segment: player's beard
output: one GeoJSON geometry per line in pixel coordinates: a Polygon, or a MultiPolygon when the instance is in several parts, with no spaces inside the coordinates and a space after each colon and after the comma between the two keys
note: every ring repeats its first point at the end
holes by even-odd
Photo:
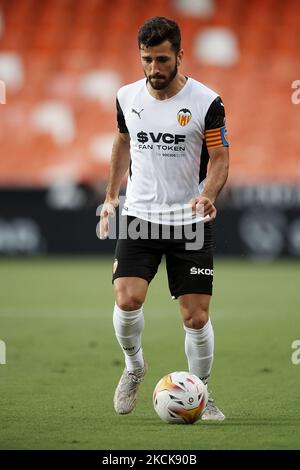
{"type": "Polygon", "coordinates": [[[175,77],[176,77],[178,70],[177,64],[175,64],[175,66],[173,70],[168,77],[164,76],[165,75],[156,74],[153,76],[149,76],[147,77],[148,81],[153,89],[158,90],[162,90],[168,87],[175,77]],[[161,79],[159,80],[154,80],[156,79],[161,79]]]}

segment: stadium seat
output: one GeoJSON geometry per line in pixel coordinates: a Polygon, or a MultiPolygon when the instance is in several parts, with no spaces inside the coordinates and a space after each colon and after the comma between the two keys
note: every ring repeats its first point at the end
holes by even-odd
{"type": "Polygon", "coordinates": [[[78,182],[93,183],[107,178],[110,145],[116,128],[115,95],[120,85],[142,78],[136,37],[138,27],[153,14],[169,16],[179,22],[182,32],[184,55],[183,71],[216,90],[222,97],[226,106],[232,159],[229,184],[281,181],[300,182],[299,154],[300,144],[298,136],[300,125],[299,107],[291,101],[293,80],[299,79],[300,27],[299,2],[295,0],[254,0],[247,2],[240,0],[154,0],[150,3],[131,0],[104,1],[56,0],[0,0],[0,78],[5,81],[7,91],[6,104],[0,106],[1,117],[0,136],[0,185],[44,185],[63,172],[78,182]]]}

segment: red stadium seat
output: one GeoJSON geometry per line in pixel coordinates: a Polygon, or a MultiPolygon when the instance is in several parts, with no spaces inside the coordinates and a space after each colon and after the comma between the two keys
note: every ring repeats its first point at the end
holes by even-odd
{"type": "Polygon", "coordinates": [[[0,105],[1,120],[0,133],[0,185],[46,185],[60,173],[79,182],[93,183],[107,177],[109,155],[97,157],[93,144],[102,134],[104,139],[116,130],[115,105],[113,98],[110,105],[83,95],[80,91],[81,78],[92,71],[111,71],[119,74],[124,84],[143,77],[139,59],[136,36],[138,27],[150,16],[165,15],[178,21],[182,29],[183,47],[185,51],[183,71],[213,88],[221,95],[226,105],[232,160],[230,178],[230,184],[282,181],[300,183],[300,142],[298,137],[300,125],[300,108],[291,101],[292,81],[300,78],[299,58],[300,54],[299,32],[300,28],[299,2],[295,0],[253,0],[246,2],[239,0],[215,0],[215,13],[210,17],[189,16],[176,9],[171,0],[153,0],[149,3],[136,0],[116,0],[109,2],[102,0],[90,0],[86,2],[79,0],[0,0],[0,8],[4,21],[4,27],[0,40],[0,79],[1,75],[1,54],[11,52],[18,54],[22,61],[24,78],[21,90],[7,89],[7,105],[0,105]],[[64,146],[58,145],[49,134],[42,133],[33,126],[30,117],[33,106],[49,100],[60,101],[70,107],[76,124],[76,133],[73,141],[64,146]],[[195,39],[200,31],[211,27],[225,27],[235,35],[239,50],[238,62],[228,66],[204,64],[195,54],[195,39]]]}

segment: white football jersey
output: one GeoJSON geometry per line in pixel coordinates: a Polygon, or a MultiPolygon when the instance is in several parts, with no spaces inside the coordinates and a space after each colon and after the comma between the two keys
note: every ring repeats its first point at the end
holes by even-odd
{"type": "Polygon", "coordinates": [[[118,91],[117,98],[118,122],[120,132],[128,132],[130,136],[130,152],[131,158],[125,204],[122,214],[134,216],[157,223],[183,224],[203,220],[200,214],[192,216],[191,211],[190,200],[198,195],[203,191],[209,157],[207,147],[228,146],[226,135],[224,106],[218,94],[194,79],[188,78],[186,83],[180,91],[169,99],[159,100],[150,95],[145,78],[125,86],[118,91]],[[182,220],[183,210],[185,214],[182,220]]]}

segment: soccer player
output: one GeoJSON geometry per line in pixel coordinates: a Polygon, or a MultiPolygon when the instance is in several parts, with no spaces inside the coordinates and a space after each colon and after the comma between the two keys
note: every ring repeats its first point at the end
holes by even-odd
{"type": "MultiPolygon", "coordinates": [[[[141,340],[144,324],[143,307],[149,284],[155,275],[161,259],[165,254],[170,292],[173,298],[178,300],[185,332],[185,349],[189,371],[199,377],[206,385],[212,369],[214,346],[214,332],[209,316],[209,305],[212,293],[213,263],[212,221],[216,216],[215,201],[227,179],[229,162],[228,143],[226,137],[225,115],[224,106],[219,95],[193,78],[181,74],[179,70],[183,57],[180,30],[175,22],[164,17],[154,17],[145,22],[138,32],[138,42],[141,62],[145,78],[125,86],[118,91],[116,104],[117,110],[118,131],[113,144],[109,179],[105,201],[102,208],[100,223],[100,238],[105,238],[108,233],[109,217],[119,205],[119,191],[124,174],[129,170],[126,199],[121,219],[123,228],[128,236],[130,224],[135,226],[139,223],[153,224],[160,229],[158,237],[119,237],[116,248],[113,276],[115,295],[113,321],[116,337],[125,355],[125,367],[114,395],[114,406],[117,413],[124,414],[131,412],[135,407],[138,388],[146,372],[141,340]],[[204,234],[204,244],[196,249],[188,249],[185,231],[179,239],[175,233],[178,224],[181,228],[192,227],[196,230],[202,227],[204,234]],[[181,217],[179,208],[190,208],[191,218],[181,217]],[[169,225],[170,237],[164,237],[162,228],[169,225]]],[[[218,409],[210,393],[208,404],[201,419],[222,421],[226,416],[218,409]]]]}

